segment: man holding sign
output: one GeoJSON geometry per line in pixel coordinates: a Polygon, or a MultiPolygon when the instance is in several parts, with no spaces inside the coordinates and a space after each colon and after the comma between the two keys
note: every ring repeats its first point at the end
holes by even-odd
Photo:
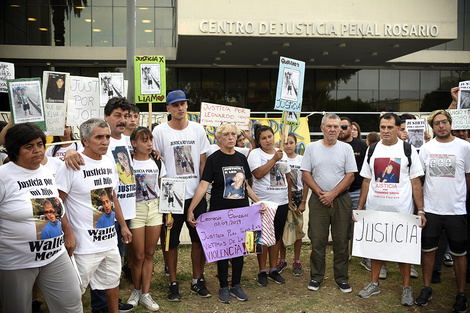
{"type": "MultiPolygon", "coordinates": [[[[368,148],[368,152],[360,173],[364,178],[357,210],[361,210],[366,203],[367,210],[393,212],[413,214],[414,210],[413,201],[414,200],[424,225],[426,221],[423,209],[423,198],[420,178],[423,172],[416,149],[410,145],[411,155],[407,156],[403,141],[398,138],[401,122],[398,116],[393,113],[386,113],[380,117],[380,132],[382,140],[374,146],[372,156],[369,152],[372,146],[368,148]],[[384,179],[390,177],[393,173],[394,180],[384,179]]],[[[371,281],[358,295],[363,298],[368,298],[373,295],[380,293],[379,280],[379,275],[383,262],[382,260],[371,259],[371,281]]],[[[414,301],[410,281],[411,264],[399,263],[403,281],[403,290],[401,304],[407,306],[413,305],[414,301]]]]}
{"type": "Polygon", "coordinates": [[[455,313],[466,311],[467,305],[467,298],[464,293],[465,289],[467,261],[466,259],[467,245],[466,202],[470,179],[470,144],[451,135],[452,119],[450,114],[444,110],[436,110],[429,115],[428,123],[432,127],[436,137],[421,147],[420,159],[425,171],[425,176],[423,192],[424,196],[424,209],[426,213],[427,223],[422,233],[422,262],[424,286],[419,297],[415,301],[416,305],[425,306],[432,297],[431,279],[440,235],[444,229],[453,259],[458,291],[454,308],[455,313]]]}

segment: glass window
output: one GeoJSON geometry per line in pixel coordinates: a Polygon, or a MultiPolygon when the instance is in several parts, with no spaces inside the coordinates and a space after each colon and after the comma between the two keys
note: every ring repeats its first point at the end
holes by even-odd
{"type": "MultiPolygon", "coordinates": [[[[123,7],[114,7],[113,10],[113,46],[116,47],[125,47],[127,42],[127,30],[125,26],[123,26],[124,20],[125,22],[127,18],[126,14],[127,10],[125,6],[123,7]]],[[[138,41],[138,36],[137,39],[138,41]]]]}
{"type": "Polygon", "coordinates": [[[201,87],[201,73],[200,69],[192,68],[182,68],[178,70],[178,89],[180,89],[186,92],[186,90],[193,89],[200,89],[201,87]]]}
{"type": "Polygon", "coordinates": [[[400,70],[400,106],[399,111],[406,112],[412,112],[419,111],[420,99],[419,95],[420,81],[420,70],[400,70]]]}
{"type": "Polygon", "coordinates": [[[156,6],[159,7],[174,7],[174,5],[173,0],[156,0],[156,6]]]}
{"type": "Polygon", "coordinates": [[[155,10],[155,27],[157,28],[168,29],[172,29],[174,25],[174,8],[163,8],[157,7],[155,10]]]}
{"type": "Polygon", "coordinates": [[[358,73],[358,79],[359,87],[358,96],[360,100],[371,103],[371,110],[379,110],[377,101],[379,96],[378,91],[378,85],[379,79],[378,81],[379,71],[377,70],[360,70],[358,73]]]}
{"type": "Polygon", "coordinates": [[[202,69],[202,88],[205,89],[224,89],[224,70],[222,69],[202,69]]]}
{"type": "MultiPolygon", "coordinates": [[[[92,16],[93,20],[92,27],[92,46],[112,46],[112,31],[113,33],[112,24],[112,8],[108,7],[96,7],[94,6],[92,10],[92,16]]],[[[125,23],[122,23],[121,27],[125,29],[125,23]]]]}
{"type": "Polygon", "coordinates": [[[92,0],[92,3],[93,7],[104,6],[108,6],[108,7],[113,5],[113,0],[92,0]]]}
{"type": "Polygon", "coordinates": [[[225,69],[225,84],[227,89],[244,89],[244,91],[247,87],[247,70],[245,69],[225,69]]]}
{"type": "MultiPolygon", "coordinates": [[[[340,98],[341,99],[347,99],[355,101],[358,99],[357,89],[358,87],[358,79],[357,70],[338,70],[337,94],[338,102],[340,98]]],[[[343,110],[343,108],[340,109],[343,110]]]]}
{"type": "Polygon", "coordinates": [[[155,42],[156,42],[155,46],[160,47],[174,47],[175,45],[175,38],[173,30],[165,30],[158,29],[155,33],[155,42]]]}
{"type": "Polygon", "coordinates": [[[154,10],[136,10],[136,47],[151,47],[155,46],[155,37],[154,10]]]}
{"type": "Polygon", "coordinates": [[[431,91],[438,90],[440,85],[440,72],[438,71],[422,70],[421,73],[420,94],[420,98],[423,99],[423,98],[426,93],[430,93],[431,91]]]}
{"type": "MultiPolygon", "coordinates": [[[[70,37],[65,39],[65,45],[70,46],[91,46],[91,35],[92,29],[94,22],[91,15],[92,11],[91,8],[86,8],[81,12],[80,17],[73,15],[70,18],[70,37]]],[[[66,35],[69,33],[67,31],[66,35]]]]}
{"type": "Polygon", "coordinates": [[[384,100],[397,99],[399,98],[399,70],[380,70],[380,77],[379,81],[380,91],[380,100],[384,100]]]}

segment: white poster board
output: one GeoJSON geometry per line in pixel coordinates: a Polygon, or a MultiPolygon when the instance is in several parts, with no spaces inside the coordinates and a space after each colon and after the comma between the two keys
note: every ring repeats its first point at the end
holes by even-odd
{"type": "Polygon", "coordinates": [[[418,149],[424,144],[424,138],[426,125],[426,121],[423,119],[418,119],[414,120],[412,119],[408,119],[407,121],[406,119],[406,124],[405,129],[408,135],[408,139],[406,141],[418,149]]]}
{"type": "Polygon", "coordinates": [[[104,119],[104,108],[100,107],[99,79],[97,78],[76,76],[70,76],[70,84],[67,119],[67,125],[73,125],[77,126],[91,118],[100,118],[104,119]]]}
{"type": "Polygon", "coordinates": [[[8,93],[7,80],[10,79],[15,79],[15,73],[14,64],[12,63],[4,62],[0,62],[0,93],[8,93]]]}
{"type": "Polygon", "coordinates": [[[354,225],[353,249],[352,254],[354,256],[394,262],[399,262],[419,265],[421,262],[421,227],[421,218],[415,215],[400,213],[361,210],[353,211],[354,217],[357,221],[354,225]]]}
{"type": "Polygon", "coordinates": [[[250,109],[229,106],[210,103],[202,102],[201,107],[200,123],[204,126],[213,126],[217,127],[224,122],[232,122],[236,124],[240,129],[245,130],[249,130],[250,118],[250,109]]]}
{"type": "Polygon", "coordinates": [[[114,97],[125,97],[124,90],[124,80],[123,73],[99,73],[100,89],[100,106],[105,107],[108,101],[108,100],[114,97]]]}
{"type": "Polygon", "coordinates": [[[68,103],[68,94],[70,87],[70,74],[58,72],[44,71],[43,74],[43,91],[46,125],[47,131],[44,133],[48,136],[62,136],[64,132],[67,105],[68,103]]]}
{"type": "Polygon", "coordinates": [[[280,59],[275,104],[274,110],[294,112],[300,113],[302,104],[303,90],[305,70],[305,62],[280,56],[280,59]]]}
{"type": "Polygon", "coordinates": [[[465,81],[463,82],[459,82],[459,87],[460,89],[458,95],[458,100],[457,109],[470,109],[470,81],[465,81]]]}
{"type": "Polygon", "coordinates": [[[452,118],[452,130],[455,130],[470,129],[470,110],[468,109],[455,109],[453,110],[447,110],[451,116],[452,118]]]}
{"type": "Polygon", "coordinates": [[[185,186],[186,182],[184,179],[170,178],[163,177],[161,180],[161,184],[160,188],[161,192],[159,206],[159,213],[164,214],[169,214],[167,213],[176,214],[184,214],[185,190],[185,186]]]}

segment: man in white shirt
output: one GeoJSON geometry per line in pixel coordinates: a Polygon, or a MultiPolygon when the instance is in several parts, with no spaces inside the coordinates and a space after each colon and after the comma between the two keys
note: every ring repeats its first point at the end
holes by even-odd
{"type": "Polygon", "coordinates": [[[425,171],[423,192],[424,198],[424,209],[427,221],[422,233],[422,263],[424,287],[414,303],[425,307],[432,298],[431,278],[435,260],[435,256],[441,233],[445,231],[454,263],[454,268],[457,282],[458,292],[454,306],[454,312],[462,312],[467,310],[467,299],[465,293],[467,258],[466,260],[467,248],[466,201],[470,184],[470,143],[455,137],[451,134],[452,118],[446,110],[435,110],[427,119],[436,137],[421,147],[420,160],[425,171]]]}
{"type": "MultiPolygon", "coordinates": [[[[368,152],[360,174],[364,177],[359,202],[356,209],[361,210],[365,203],[368,211],[384,211],[414,214],[413,198],[416,204],[417,211],[423,222],[423,227],[426,221],[423,210],[423,198],[420,178],[423,172],[416,149],[412,146],[406,143],[409,156],[405,150],[405,143],[398,138],[401,122],[400,118],[395,113],[386,113],[380,117],[380,132],[382,140],[375,145],[371,145],[367,150],[374,149],[372,156],[369,158],[368,152]],[[393,197],[385,197],[390,193],[393,188],[393,197]],[[387,176],[391,182],[384,182],[387,176]]],[[[371,281],[358,295],[363,298],[368,298],[373,295],[380,293],[379,276],[383,261],[371,259],[371,281]]],[[[403,290],[401,304],[405,306],[411,306],[414,302],[412,290],[410,286],[410,280],[411,264],[399,263],[403,281],[403,290]]]]}
{"type": "MultiPolygon", "coordinates": [[[[154,144],[154,149],[158,151],[165,161],[167,176],[186,180],[186,192],[184,206],[184,214],[172,214],[174,221],[170,234],[169,250],[167,256],[170,280],[169,293],[168,297],[169,301],[181,301],[178,282],[176,280],[177,257],[180,233],[184,222],[188,226],[192,244],[191,256],[193,275],[191,291],[202,297],[211,297],[210,291],[206,288],[203,274],[204,270],[205,260],[203,249],[195,228],[191,227],[187,221],[187,211],[200,180],[206,160],[206,153],[209,149],[209,143],[205,131],[201,125],[186,119],[188,105],[186,97],[183,91],[177,90],[167,94],[167,110],[171,115],[171,120],[166,123],[159,125],[153,130],[154,144]]],[[[206,212],[207,206],[204,197],[194,210],[195,219],[201,214],[206,212]]]]}

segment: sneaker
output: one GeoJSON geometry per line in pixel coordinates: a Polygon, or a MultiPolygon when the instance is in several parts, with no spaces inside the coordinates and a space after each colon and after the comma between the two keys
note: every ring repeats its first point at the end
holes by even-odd
{"type": "Polygon", "coordinates": [[[273,271],[268,275],[270,279],[271,279],[277,283],[279,284],[283,284],[285,283],[285,279],[281,277],[277,271],[273,271]]]}
{"type": "Polygon", "coordinates": [[[159,310],[159,306],[152,298],[149,293],[145,294],[142,294],[140,297],[140,304],[142,304],[148,310],[153,312],[159,310]]]}
{"type": "Polygon", "coordinates": [[[248,299],[248,297],[242,289],[240,285],[239,284],[235,284],[237,285],[231,287],[230,290],[230,295],[231,295],[237,298],[238,300],[243,301],[247,301],[248,299]]]}
{"type": "Polygon", "coordinates": [[[41,306],[42,303],[37,299],[33,301],[32,302],[32,312],[35,313],[42,313],[41,306]]]}
{"type": "Polygon", "coordinates": [[[197,283],[191,285],[191,290],[193,293],[197,293],[200,297],[206,298],[211,297],[211,295],[210,291],[206,288],[205,281],[202,277],[199,279],[198,279],[197,283]]]}
{"type": "Polygon", "coordinates": [[[411,265],[411,269],[410,276],[412,278],[418,278],[418,274],[419,275],[417,270],[416,270],[414,265],[411,265]]]}
{"type": "Polygon", "coordinates": [[[169,270],[168,266],[165,266],[164,269],[165,275],[168,276],[169,276],[169,270]]]}
{"type": "Polygon", "coordinates": [[[268,281],[267,277],[268,277],[266,272],[260,272],[258,275],[258,283],[263,286],[267,286],[268,285],[268,281]]]}
{"type": "Polygon", "coordinates": [[[321,284],[321,282],[318,282],[314,280],[311,280],[307,287],[309,291],[310,290],[313,291],[317,291],[319,288],[321,284]]]}
{"type": "Polygon", "coordinates": [[[452,256],[450,254],[446,253],[444,256],[443,263],[447,266],[453,266],[454,264],[452,256]]]}
{"type": "Polygon", "coordinates": [[[459,292],[456,297],[456,300],[453,307],[453,312],[467,312],[468,305],[467,304],[467,298],[464,293],[461,293],[459,292]]]}
{"type": "Polygon", "coordinates": [[[368,271],[370,272],[371,270],[371,263],[370,259],[363,258],[360,264],[368,271]]]}
{"type": "Polygon", "coordinates": [[[347,283],[338,283],[336,282],[337,287],[344,293],[348,293],[352,292],[352,290],[351,286],[347,283]]]}
{"type": "Polygon", "coordinates": [[[431,283],[435,283],[433,284],[440,283],[441,281],[441,277],[440,279],[441,272],[437,270],[433,270],[431,281],[431,283]]]}
{"type": "Polygon", "coordinates": [[[133,310],[135,308],[131,305],[126,303],[123,303],[120,301],[119,300],[118,307],[119,312],[129,312],[133,310]]]}
{"type": "Polygon", "coordinates": [[[293,264],[293,275],[296,276],[302,276],[303,272],[302,270],[302,266],[300,262],[296,261],[294,261],[293,264]]]}
{"type": "Polygon", "coordinates": [[[421,291],[420,295],[416,298],[415,303],[416,304],[420,306],[426,306],[428,303],[432,298],[432,288],[428,286],[424,286],[421,291]]]}
{"type": "Polygon", "coordinates": [[[169,291],[168,300],[173,302],[177,302],[181,301],[181,298],[179,290],[179,286],[178,282],[172,282],[169,287],[169,291]]]}
{"type": "Polygon", "coordinates": [[[373,284],[375,283],[371,282],[365,287],[365,288],[358,293],[358,296],[362,298],[368,298],[372,296],[380,293],[380,287],[373,284]]]}
{"type": "Polygon", "coordinates": [[[401,299],[401,304],[404,306],[411,306],[414,304],[414,300],[413,293],[411,287],[407,286],[405,287],[403,287],[403,291],[401,299]]]}
{"type": "Polygon", "coordinates": [[[219,289],[219,301],[223,303],[230,304],[230,293],[228,287],[224,287],[219,289]]]}
{"type": "Polygon", "coordinates": [[[141,290],[138,290],[134,289],[130,297],[127,302],[127,304],[129,304],[133,306],[134,307],[138,305],[139,301],[140,298],[142,294],[141,290]]]}
{"type": "Polygon", "coordinates": [[[279,260],[279,261],[276,267],[277,272],[280,273],[282,272],[285,267],[286,269],[287,263],[285,261],[279,260]]]}
{"type": "Polygon", "coordinates": [[[387,275],[387,268],[384,266],[382,266],[380,270],[379,277],[381,279],[386,279],[387,275]]]}

